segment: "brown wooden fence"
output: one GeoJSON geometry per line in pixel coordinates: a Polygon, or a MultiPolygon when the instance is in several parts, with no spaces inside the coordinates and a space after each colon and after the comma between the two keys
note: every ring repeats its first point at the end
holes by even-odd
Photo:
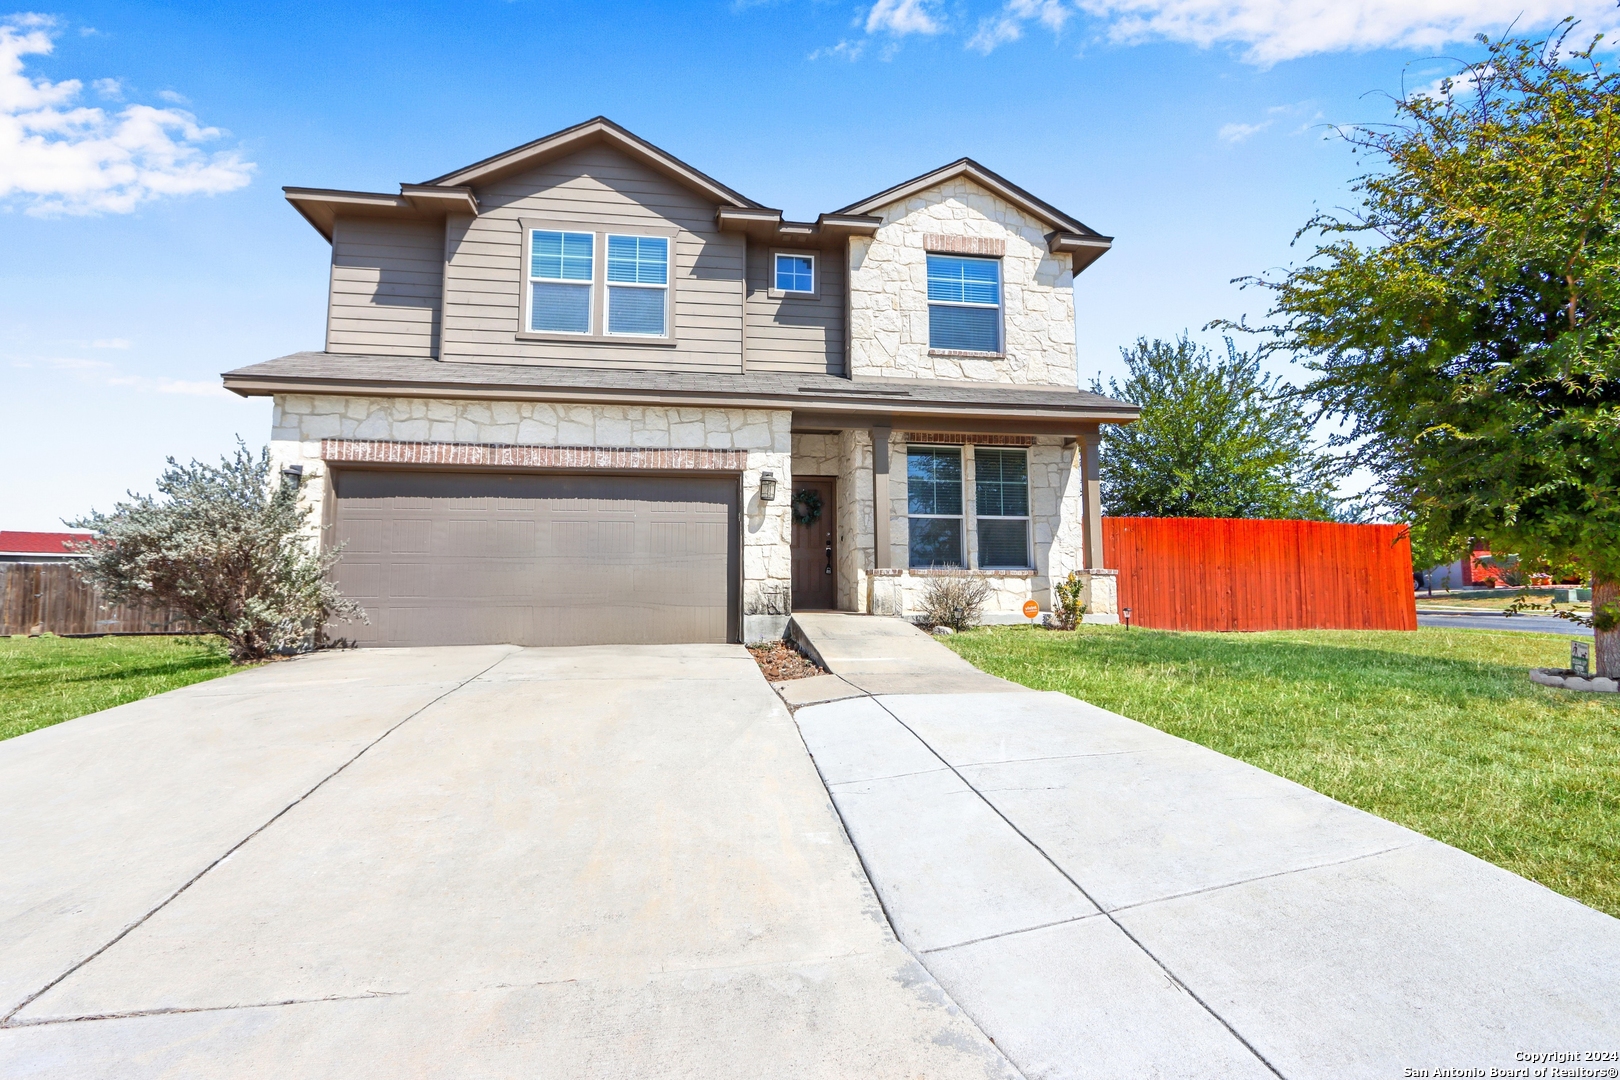
{"type": "Polygon", "coordinates": [[[172,611],[127,605],[107,605],[98,592],[79,578],[75,564],[55,561],[51,563],[0,563],[0,635],[46,632],[61,635],[156,633],[193,633],[189,623],[172,611]]]}
{"type": "Polygon", "coordinates": [[[1409,538],[1405,526],[1345,524],[1309,521],[1124,517],[1103,519],[1105,559],[1119,574],[1119,604],[1131,609],[1131,624],[1160,629],[1241,631],[1303,628],[1416,629],[1416,619],[1409,538]]]}

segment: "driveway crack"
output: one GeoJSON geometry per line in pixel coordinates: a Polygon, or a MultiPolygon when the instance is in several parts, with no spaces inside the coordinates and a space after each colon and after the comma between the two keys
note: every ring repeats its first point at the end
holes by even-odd
{"type": "Polygon", "coordinates": [[[387,729],[303,793],[229,848],[152,908],[87,956],[75,963],[55,978],[28,996],[0,1018],[0,1028],[28,1026],[28,1021],[14,1021],[18,1013],[118,943],[189,889],[195,883],[294,808],[299,805],[400,727],[509,659],[512,654],[507,653],[485,668],[470,676],[418,708],[387,729]]]}

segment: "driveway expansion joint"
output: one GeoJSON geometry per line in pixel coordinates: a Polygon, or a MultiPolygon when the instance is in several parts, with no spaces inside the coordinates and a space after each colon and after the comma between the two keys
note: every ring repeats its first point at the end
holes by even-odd
{"type": "Polygon", "coordinates": [[[126,926],[109,940],[21,1001],[0,1018],[0,1029],[30,1026],[28,1021],[15,1021],[18,1013],[123,940],[188,890],[212,870],[223,863],[249,842],[307,799],[400,727],[508,660],[512,654],[508,653],[485,668],[456,684],[389,727],[307,790],[237,842],[133,922],[126,926]]]}
{"type": "Polygon", "coordinates": [[[1098,911],[1068,919],[1063,919],[1032,926],[1019,928],[951,944],[921,950],[921,954],[928,955],[956,949],[988,941],[996,940],[1060,926],[1064,926],[1099,917],[1106,913],[1098,911]]]}
{"type": "Polygon", "coordinates": [[[1203,887],[1169,895],[1142,900],[1107,908],[1107,912],[1127,911],[1188,897],[1202,895],[1242,886],[1253,882],[1296,875],[1316,870],[1337,867],[1407,849],[1422,844],[1426,838],[1418,838],[1407,842],[1343,858],[1310,864],[1203,887]]]}

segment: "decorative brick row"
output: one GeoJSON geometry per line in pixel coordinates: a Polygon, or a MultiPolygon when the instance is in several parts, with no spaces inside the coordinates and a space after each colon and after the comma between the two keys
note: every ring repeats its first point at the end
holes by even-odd
{"type": "Polygon", "coordinates": [[[329,462],[565,469],[741,471],[746,467],[747,451],[730,449],[601,447],[377,441],[373,440],[322,439],[320,456],[329,462]]]}
{"type": "Polygon", "coordinates": [[[908,442],[928,444],[959,445],[1015,446],[1026,447],[1034,445],[1033,436],[1013,435],[941,433],[933,432],[906,432],[905,436],[908,442]]]}
{"type": "Polygon", "coordinates": [[[925,250],[929,252],[1001,257],[1005,256],[1005,240],[998,238],[975,237],[952,235],[925,234],[923,238],[925,250]]]}

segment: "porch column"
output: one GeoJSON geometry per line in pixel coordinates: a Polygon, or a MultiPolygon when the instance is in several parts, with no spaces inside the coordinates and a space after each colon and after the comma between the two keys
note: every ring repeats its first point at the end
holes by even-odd
{"type": "Polygon", "coordinates": [[[1103,536],[1100,479],[1100,433],[1098,424],[1083,425],[1078,439],[1082,456],[1082,500],[1084,568],[1089,570],[1104,568],[1103,536]]]}
{"type": "Polygon", "coordinates": [[[891,425],[872,425],[873,461],[874,559],[874,569],[886,569],[890,567],[890,522],[889,479],[890,461],[889,444],[891,425]]]}

